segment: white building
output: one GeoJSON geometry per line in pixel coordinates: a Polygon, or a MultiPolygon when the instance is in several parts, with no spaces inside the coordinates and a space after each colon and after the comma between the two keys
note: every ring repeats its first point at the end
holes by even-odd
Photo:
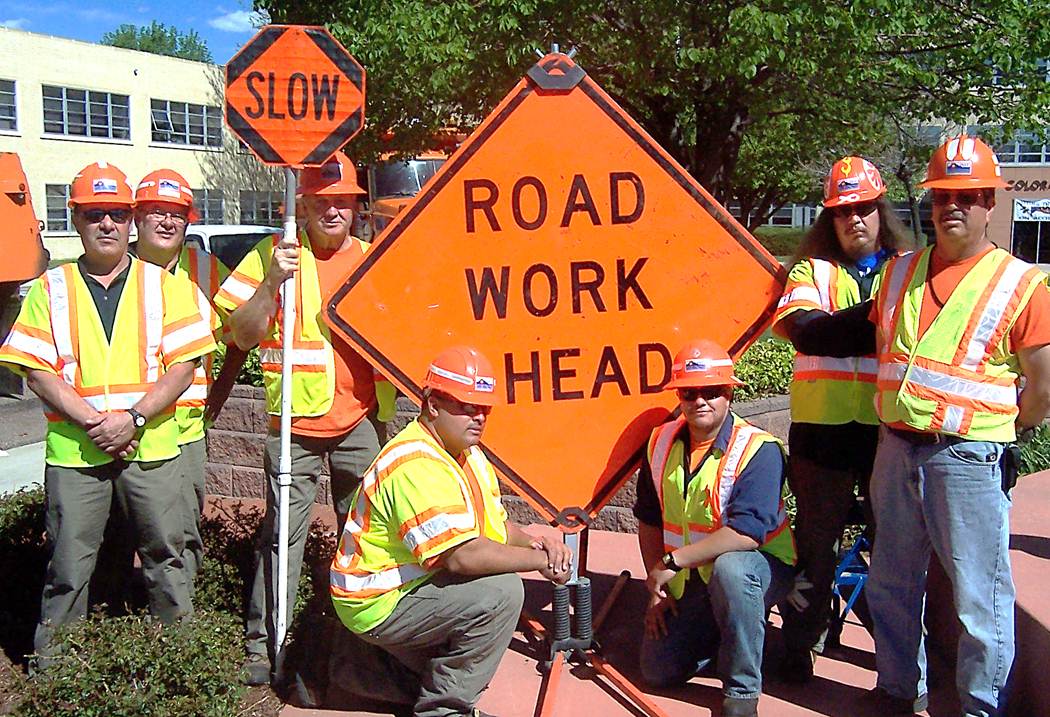
{"type": "Polygon", "coordinates": [[[122,168],[134,187],[143,175],[162,166],[182,173],[194,189],[203,223],[278,223],[279,198],[269,177],[230,134],[223,121],[222,70],[220,66],[0,27],[0,151],[17,152],[28,177],[34,209],[44,225],[43,240],[55,260],[77,256],[81,251],[67,208],[69,182],[82,167],[101,159],[122,168]]]}

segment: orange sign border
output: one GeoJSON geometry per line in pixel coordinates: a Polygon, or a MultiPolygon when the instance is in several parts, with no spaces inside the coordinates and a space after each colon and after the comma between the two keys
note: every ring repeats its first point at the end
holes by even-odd
{"type": "MultiPolygon", "coordinates": [[[[729,214],[582,70],[565,55],[551,54],[539,61],[441,168],[422,192],[374,242],[374,246],[335,292],[329,296],[324,315],[327,322],[375,364],[419,405],[423,389],[381,353],[337,313],[337,308],[349,292],[438,194],[454,179],[465,164],[521,103],[536,90],[570,92],[578,86],[631,139],[677,182],[689,195],[781,285],[785,284],[787,269],[756,248],[745,229],[729,214]]],[[[620,489],[645,456],[646,441],[596,490],[587,506],[557,507],[541,495],[483,441],[481,447],[488,458],[519,495],[552,522],[574,529],[582,528],[620,489]]],[[[779,296],[775,297],[761,314],[728,350],[735,359],[771,322],[779,296]]]]}
{"type": "Polygon", "coordinates": [[[290,166],[320,166],[360,131],[364,124],[365,88],[366,72],[359,62],[322,26],[290,25],[266,25],[241,48],[225,67],[225,91],[268,49],[282,36],[290,30],[301,29],[361,93],[362,99],[360,107],[335,129],[316,147],[299,162],[290,162],[276,151],[229,102],[225,100],[225,117],[227,125],[236,136],[244,142],[260,161],[269,165],[290,166]]]}

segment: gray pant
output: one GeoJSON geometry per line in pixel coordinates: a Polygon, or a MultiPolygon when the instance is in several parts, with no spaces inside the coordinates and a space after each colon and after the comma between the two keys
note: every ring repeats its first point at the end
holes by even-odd
{"type": "Polygon", "coordinates": [[[524,596],[521,580],[515,573],[469,578],[442,572],[401,599],[390,616],[372,631],[339,641],[331,660],[330,685],[368,698],[413,705],[416,717],[443,717],[451,715],[468,715],[491,680],[510,641],[522,607],[524,596]]]}
{"type": "MultiPolygon", "coordinates": [[[[382,425],[365,418],[347,434],[330,438],[319,438],[291,435],[291,485],[289,489],[289,540],[287,598],[289,625],[296,600],[311,512],[317,493],[317,486],[324,456],[328,457],[331,470],[331,492],[340,530],[350,509],[352,496],[365,472],[379,451],[381,435],[385,434],[382,425]]],[[[248,604],[245,635],[245,649],[248,654],[267,655],[276,648],[270,644],[269,636],[275,633],[278,553],[278,519],[280,438],[278,432],[271,431],[266,440],[264,465],[268,480],[267,505],[256,554],[256,569],[248,604]]]]}
{"type": "Polygon", "coordinates": [[[88,587],[114,499],[122,512],[129,518],[140,557],[148,593],[150,614],[168,623],[192,612],[192,602],[182,565],[183,527],[181,493],[175,460],[147,463],[118,461],[101,466],[86,468],[70,468],[47,465],[45,471],[47,508],[45,525],[51,549],[41,604],[41,619],[34,638],[35,651],[45,655],[49,653],[54,628],[87,616],[88,587]]]}
{"type": "Polygon", "coordinates": [[[184,547],[182,558],[188,586],[192,593],[196,575],[200,568],[204,552],[200,526],[205,497],[205,484],[204,467],[206,460],[206,440],[203,438],[181,446],[181,454],[178,459],[179,480],[182,486],[184,525],[184,547]]]}

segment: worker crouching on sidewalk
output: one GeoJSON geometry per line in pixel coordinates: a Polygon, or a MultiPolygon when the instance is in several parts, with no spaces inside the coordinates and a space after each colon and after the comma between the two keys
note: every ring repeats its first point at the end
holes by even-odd
{"type": "Polygon", "coordinates": [[[494,469],[478,446],[499,390],[489,361],[473,348],[459,347],[443,351],[432,363],[425,378],[421,414],[381,450],[357,492],[331,570],[331,591],[336,611],[345,626],[356,635],[332,677],[343,688],[360,695],[411,705],[416,716],[469,715],[497,669],[517,622],[523,600],[522,580],[514,573],[535,570],[554,582],[563,583],[570,577],[571,553],[562,541],[532,537],[506,518],[494,469]]]}
{"type": "Polygon", "coordinates": [[[733,387],[742,384],[733,374],[733,364],[725,350],[709,340],[688,343],[675,357],[667,390],[677,390],[681,416],[654,429],[639,477],[635,513],[639,521],[639,541],[650,597],[641,652],[641,671],[647,683],[662,687],[683,684],[714,659],[723,683],[724,698],[722,714],[728,717],[756,716],[762,685],[761,669],[767,612],[793,587],[795,548],[782,497],[785,464],[782,444],[773,436],[730,413],[733,387]]]}

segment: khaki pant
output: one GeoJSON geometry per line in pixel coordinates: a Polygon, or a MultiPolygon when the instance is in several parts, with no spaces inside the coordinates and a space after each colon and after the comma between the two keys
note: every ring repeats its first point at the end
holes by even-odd
{"type": "MultiPolygon", "coordinates": [[[[381,436],[385,437],[384,425],[365,418],[347,434],[330,438],[319,438],[291,435],[291,485],[289,489],[289,535],[287,601],[289,626],[296,600],[311,512],[316,496],[323,458],[328,457],[331,470],[331,493],[340,529],[351,507],[351,499],[363,475],[379,451],[381,436]]],[[[268,480],[267,507],[260,533],[256,556],[256,570],[249,599],[245,635],[245,649],[248,654],[268,655],[275,650],[269,639],[275,632],[278,552],[278,521],[280,436],[278,432],[271,431],[266,441],[264,464],[268,480]]]]}
{"type": "Polygon", "coordinates": [[[181,454],[178,459],[179,480],[182,486],[184,525],[184,546],[182,557],[188,586],[192,595],[196,575],[202,563],[204,550],[200,527],[205,497],[205,482],[204,467],[206,460],[206,440],[202,438],[196,441],[181,446],[181,454]]]}
{"type": "Polygon", "coordinates": [[[136,548],[140,556],[147,589],[151,614],[167,623],[192,612],[192,603],[182,563],[184,543],[182,498],[175,460],[147,463],[117,461],[101,466],[84,468],[69,468],[48,465],[45,470],[46,529],[51,549],[41,604],[41,617],[34,639],[36,652],[46,655],[50,651],[54,628],[86,616],[88,604],[88,583],[95,568],[98,552],[114,501],[129,519],[136,548]]]}
{"type": "Polygon", "coordinates": [[[494,675],[509,644],[523,604],[524,594],[521,580],[515,573],[469,578],[442,572],[401,599],[390,616],[372,631],[359,635],[347,632],[338,641],[333,651],[328,686],[373,699],[412,705],[416,717],[440,717],[469,714],[494,675]]]}

